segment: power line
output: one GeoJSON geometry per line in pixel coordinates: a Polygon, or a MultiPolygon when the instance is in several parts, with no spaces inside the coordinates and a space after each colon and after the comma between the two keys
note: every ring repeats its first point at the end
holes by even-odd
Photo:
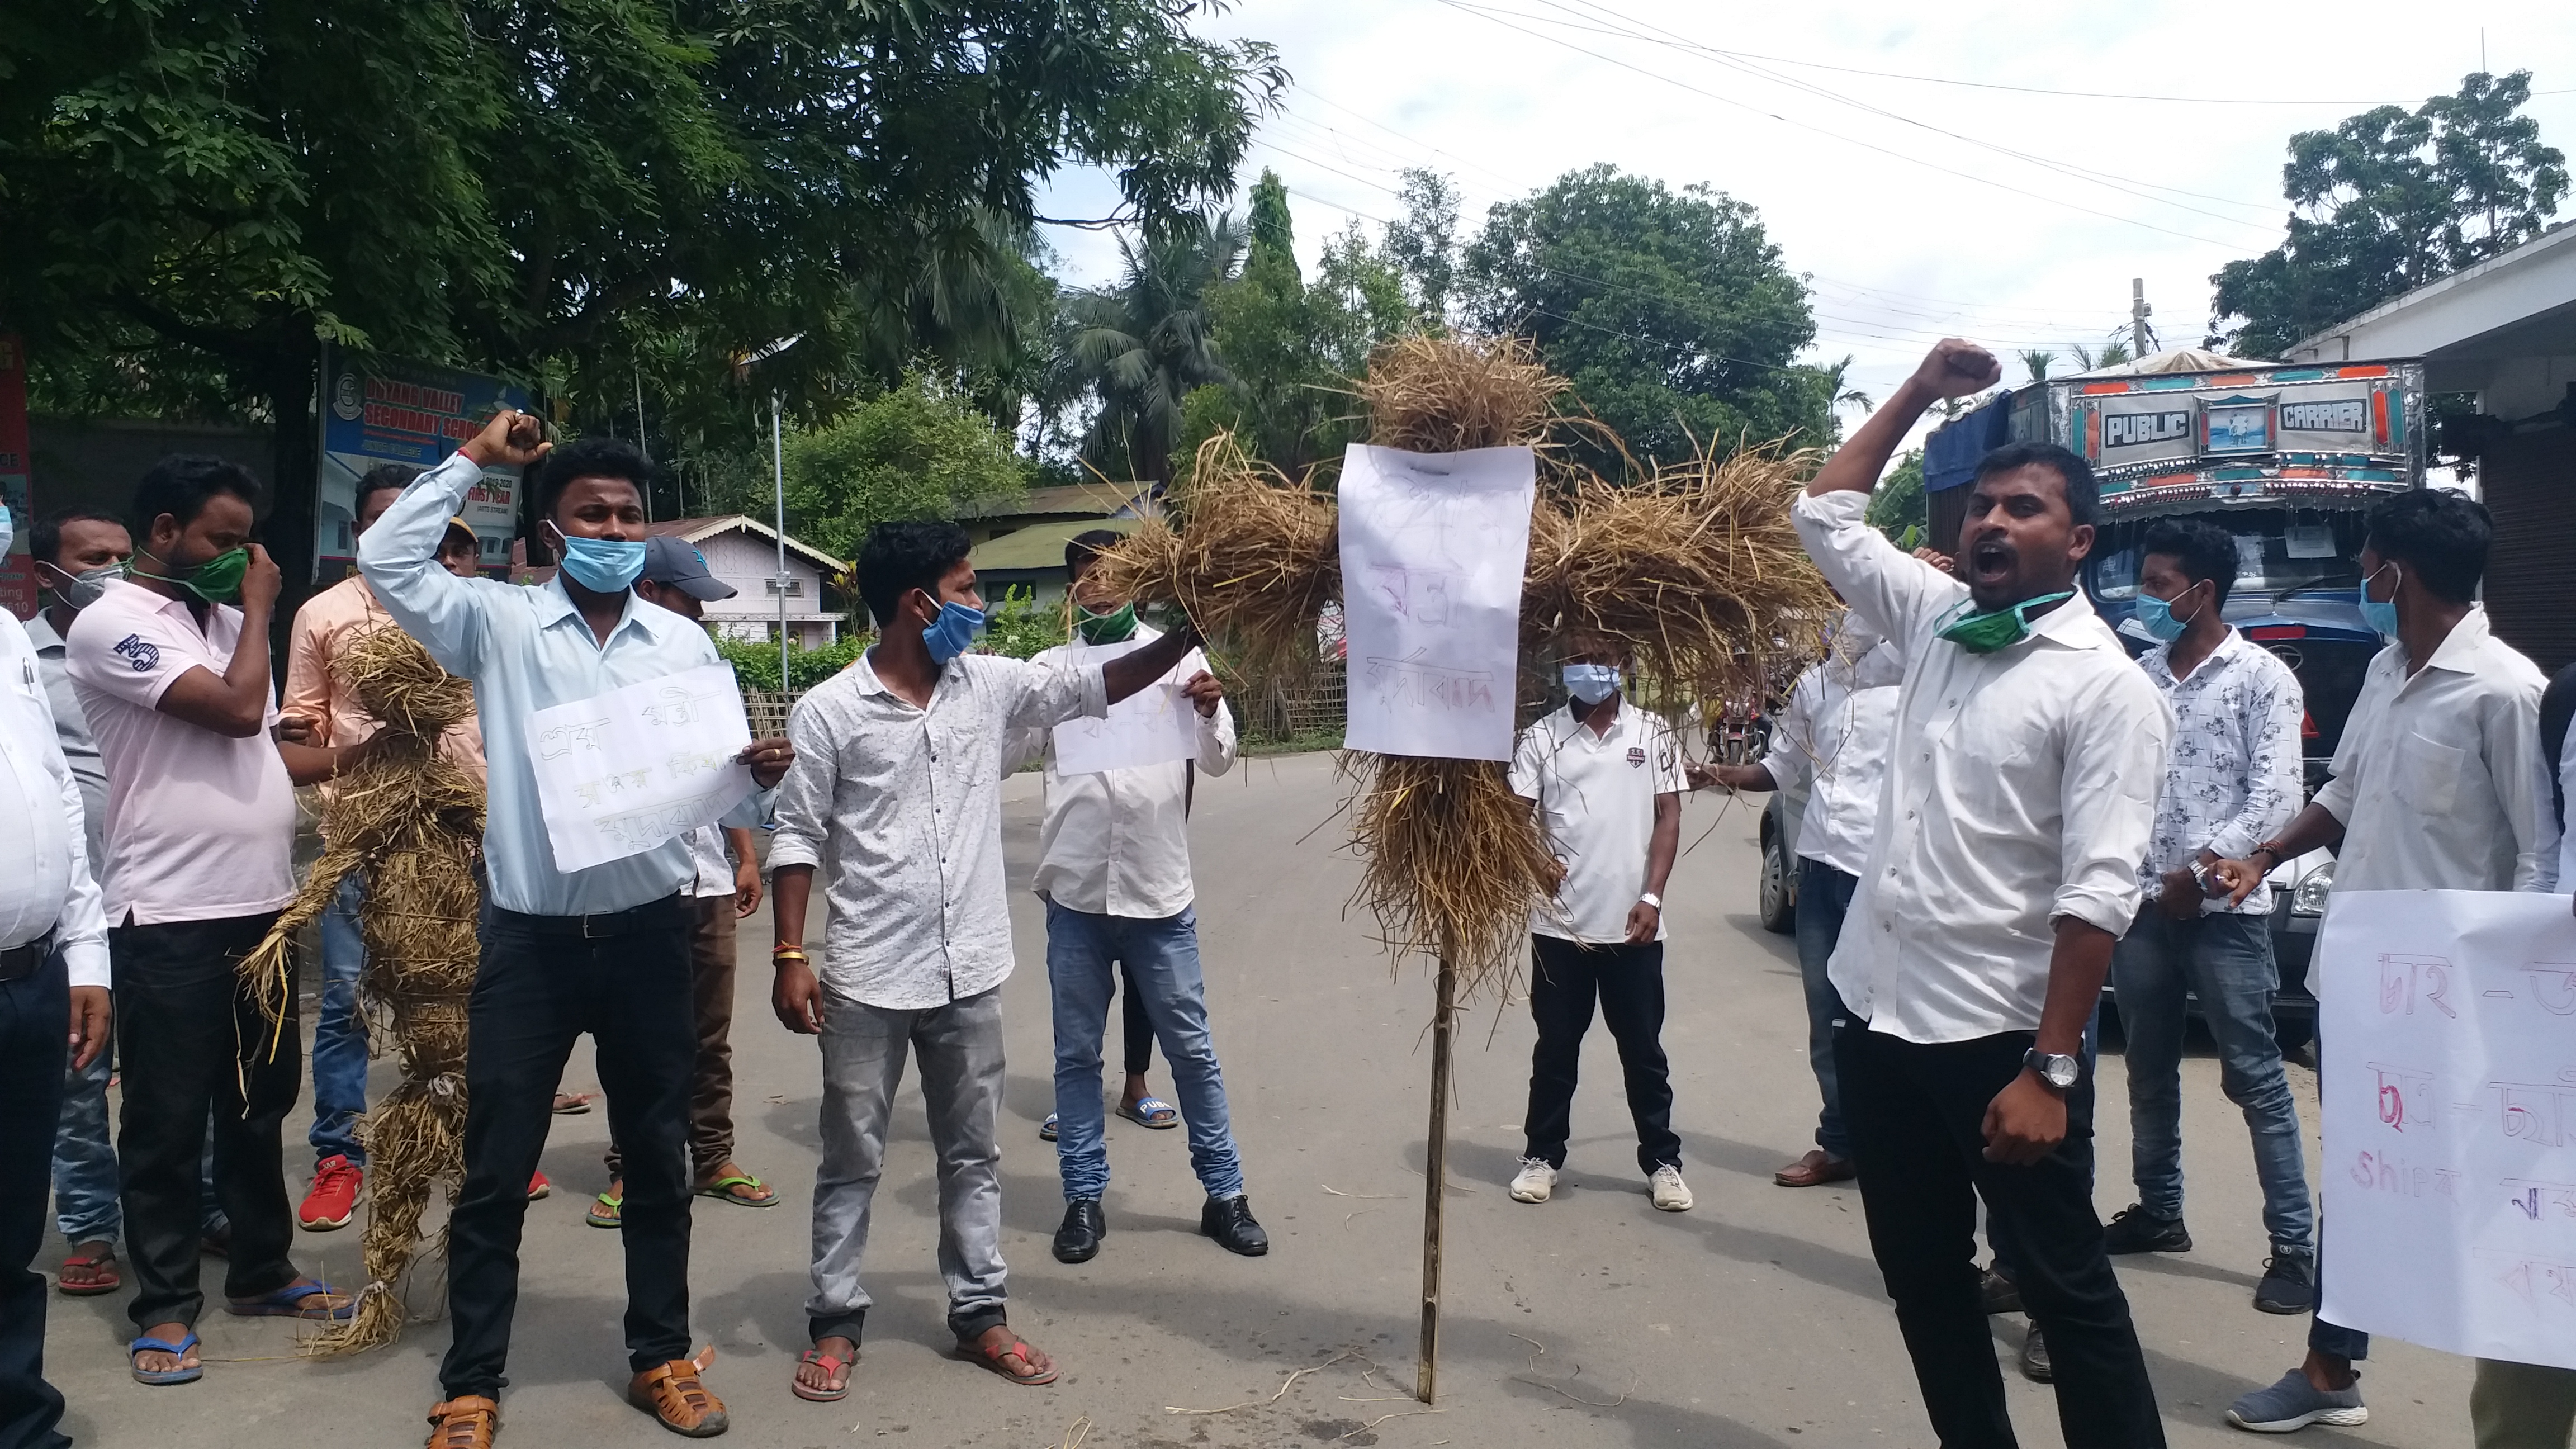
{"type": "Polygon", "coordinates": [[[2184,239],[2232,253],[2242,251],[2240,246],[2087,206],[1937,163],[1791,118],[1538,31],[1505,20],[1485,8],[1456,0],[1437,0],[1442,4],[1529,36],[1738,109],[1951,176],[2090,215],[2184,239]]]}

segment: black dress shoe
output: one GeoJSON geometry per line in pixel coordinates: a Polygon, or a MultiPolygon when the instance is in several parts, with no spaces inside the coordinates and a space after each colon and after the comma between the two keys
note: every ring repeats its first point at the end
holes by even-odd
{"type": "Polygon", "coordinates": [[[2032,1382],[2046,1384],[2053,1382],[2053,1367],[2041,1329],[2034,1322],[2029,1328],[2018,1357],[2020,1372],[2032,1382]]]}
{"type": "Polygon", "coordinates": [[[1201,1231],[1229,1251],[1246,1256],[1262,1256],[1268,1251],[1269,1241],[1266,1232],[1255,1219],[1249,1206],[1248,1194],[1225,1199],[1208,1198],[1202,1209],[1201,1231]]]}
{"type": "Polygon", "coordinates": [[[1076,1199],[1068,1202],[1064,1218],[1053,1239],[1053,1254],[1059,1261],[1069,1264],[1086,1262],[1097,1256],[1106,1233],[1105,1217],[1099,1199],[1076,1199]]]}

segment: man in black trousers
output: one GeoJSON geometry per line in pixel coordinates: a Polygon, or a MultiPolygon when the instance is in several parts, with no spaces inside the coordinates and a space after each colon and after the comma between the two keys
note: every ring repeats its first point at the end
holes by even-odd
{"type": "Polygon", "coordinates": [[[2003,1449],[2016,1444],[1982,1304],[1974,1241],[1978,1198],[2011,1248],[2023,1304],[2047,1342],[2065,1442],[2089,1449],[2155,1449],[2165,1443],[2145,1362],[2091,1202],[2093,1085],[2080,1052],[2116,941],[2133,921],[2173,719],[2167,706],[2075,584],[2093,542],[2098,498],[2088,464],[2052,444],[2006,444],[1979,462],[1955,552],[1956,576],[1903,554],[1865,521],[1870,490],[1906,431],[1934,401],[1991,387],[2001,368],[1983,348],[1945,340],[1811,481],[1791,512],[1804,547],[1858,615],[1903,651],[1905,669],[1876,832],[1828,972],[1840,1002],[1835,1058],[1870,1234],[1938,1440],[1947,1449],[2003,1449]]]}

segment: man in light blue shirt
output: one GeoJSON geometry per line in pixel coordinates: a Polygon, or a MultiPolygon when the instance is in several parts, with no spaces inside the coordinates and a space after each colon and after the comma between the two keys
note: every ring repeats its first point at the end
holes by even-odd
{"type": "MultiPolygon", "coordinates": [[[[689,1205],[685,1104],[696,1047],[689,949],[693,856],[685,833],[641,853],[571,872],[557,870],[538,796],[527,732],[530,713],[721,661],[702,628],[632,593],[644,557],[642,493],[653,465],[616,439],[586,439],[550,456],[535,419],[505,409],[457,453],[415,481],[359,542],[360,568],[384,608],[448,670],[473,680],[489,768],[485,849],[490,892],[469,1026],[464,1185],[450,1225],[450,1305],[455,1328],[432,1421],[487,1443],[497,1427],[528,1181],[539,1160],[564,1062],[580,1033],[593,1034],[614,1137],[624,1151],[630,1400],[675,1431],[700,1437],[724,1431],[725,1409],[698,1381],[703,1362],[688,1357],[689,1205]],[[565,560],[555,579],[536,589],[450,575],[436,560],[448,523],[488,467],[528,469],[545,460],[537,484],[541,538],[565,560]]],[[[755,740],[740,756],[764,791],[774,787],[793,757],[786,739],[755,740]]],[[[760,824],[768,803],[757,795],[724,818],[727,825],[760,824]]]]}

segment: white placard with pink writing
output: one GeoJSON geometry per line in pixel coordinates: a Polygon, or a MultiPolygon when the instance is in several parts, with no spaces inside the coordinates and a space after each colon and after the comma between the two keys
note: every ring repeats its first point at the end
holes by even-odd
{"type": "Polygon", "coordinates": [[[640,853],[721,818],[756,788],[739,754],[751,739],[744,705],[730,665],[714,664],[612,690],[585,700],[530,712],[526,730],[540,803],[557,869],[567,873],[640,853]]]}
{"type": "Polygon", "coordinates": [[[2576,1368],[2576,922],[2568,895],[2454,891],[2337,892],[2319,938],[2324,1317],[2331,1322],[2459,1354],[2576,1368]]]}

